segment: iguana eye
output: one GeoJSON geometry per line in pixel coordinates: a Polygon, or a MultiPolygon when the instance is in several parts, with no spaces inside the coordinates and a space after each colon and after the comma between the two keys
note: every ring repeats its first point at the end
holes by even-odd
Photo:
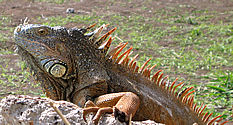
{"type": "Polygon", "coordinates": [[[40,36],[44,36],[48,34],[49,33],[47,29],[42,28],[37,31],[37,32],[40,36]]]}

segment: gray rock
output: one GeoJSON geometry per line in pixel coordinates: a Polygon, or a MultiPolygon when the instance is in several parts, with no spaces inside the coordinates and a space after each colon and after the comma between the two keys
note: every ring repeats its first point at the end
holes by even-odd
{"type": "MultiPolygon", "coordinates": [[[[47,98],[33,97],[22,95],[10,95],[6,97],[0,102],[0,125],[10,125],[8,124],[17,125],[28,125],[32,123],[33,123],[33,125],[49,124],[50,125],[55,124],[60,125],[64,125],[64,123],[58,114],[54,110],[50,105],[49,102],[52,101],[55,105],[62,113],[72,125],[87,125],[85,124],[91,125],[93,124],[91,118],[93,118],[93,114],[91,114],[87,115],[87,124],[83,119],[82,115],[83,111],[82,108],[81,108],[74,104],[66,101],[55,101],[47,98]]],[[[99,125],[123,125],[126,123],[122,123],[117,120],[110,114],[106,114],[102,116],[99,122],[99,125]]],[[[148,120],[146,121],[134,122],[133,120],[132,125],[162,125],[157,123],[153,121],[148,120]]]]}

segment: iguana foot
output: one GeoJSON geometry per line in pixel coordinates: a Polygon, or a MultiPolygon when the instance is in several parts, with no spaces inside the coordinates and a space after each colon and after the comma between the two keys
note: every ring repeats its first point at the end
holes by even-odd
{"type": "Polygon", "coordinates": [[[100,118],[102,114],[108,113],[112,113],[113,112],[113,108],[109,107],[100,108],[98,107],[87,107],[89,108],[84,108],[83,111],[83,118],[86,122],[86,117],[85,116],[89,113],[94,112],[95,114],[94,118],[92,119],[94,124],[97,125],[100,118]]]}
{"type": "Polygon", "coordinates": [[[120,122],[124,122],[128,123],[130,119],[136,112],[139,106],[139,100],[138,96],[131,92],[122,92],[118,93],[113,93],[100,96],[94,100],[96,104],[95,104],[91,101],[87,101],[85,104],[83,111],[83,117],[86,122],[86,118],[85,117],[87,113],[94,112],[95,114],[93,121],[96,125],[97,124],[102,114],[109,113],[113,113],[113,114],[120,122]]]}
{"type": "Polygon", "coordinates": [[[90,100],[86,102],[83,110],[83,117],[84,121],[86,121],[86,117],[85,117],[87,114],[92,112],[96,114],[95,115],[93,119],[92,119],[94,124],[96,124],[94,125],[98,124],[98,122],[102,114],[109,113],[113,113],[113,109],[110,107],[105,107],[101,108],[96,105],[91,101],[90,100]]]}

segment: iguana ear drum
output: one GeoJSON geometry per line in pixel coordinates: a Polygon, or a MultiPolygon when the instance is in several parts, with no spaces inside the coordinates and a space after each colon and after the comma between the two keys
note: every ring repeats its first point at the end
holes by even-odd
{"type": "Polygon", "coordinates": [[[65,76],[66,72],[67,72],[67,68],[66,64],[63,63],[57,60],[53,60],[48,62],[44,65],[45,70],[49,73],[55,77],[61,77],[65,76]]]}
{"type": "Polygon", "coordinates": [[[50,74],[51,74],[55,77],[61,77],[65,75],[66,73],[67,68],[63,65],[61,64],[54,64],[50,69],[50,74]]]}

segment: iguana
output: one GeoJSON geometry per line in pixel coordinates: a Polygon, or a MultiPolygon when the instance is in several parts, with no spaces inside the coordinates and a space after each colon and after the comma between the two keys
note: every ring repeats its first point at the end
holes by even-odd
{"type": "MultiPolygon", "coordinates": [[[[135,60],[139,56],[129,57],[132,53],[132,47],[123,52],[123,49],[126,48],[127,43],[122,43],[110,50],[110,46],[113,38],[109,35],[117,29],[114,28],[100,37],[101,32],[108,25],[104,25],[92,31],[90,30],[94,25],[84,28],[67,28],[59,26],[52,27],[38,24],[29,24],[25,23],[19,25],[14,32],[15,42],[18,48],[18,52],[27,63],[33,73],[35,80],[40,82],[46,94],[46,96],[54,100],[64,100],[69,101],[79,106],[84,107],[84,118],[87,113],[91,112],[95,112],[94,122],[97,123],[102,113],[111,113],[122,122],[129,122],[131,117],[135,120],[146,120],[148,119],[168,125],[189,125],[196,124],[201,125],[206,124],[210,125],[217,121],[219,124],[222,120],[221,115],[209,120],[212,113],[204,112],[206,106],[202,105],[199,107],[194,102],[194,96],[191,94],[195,91],[192,87],[176,90],[179,86],[183,87],[183,82],[176,84],[177,79],[171,83],[167,82],[167,77],[163,77],[162,69],[158,71],[153,75],[150,73],[155,66],[146,65],[151,59],[147,60],[140,68],[135,60]]],[[[225,124],[228,121],[220,123],[225,124]]]]}

